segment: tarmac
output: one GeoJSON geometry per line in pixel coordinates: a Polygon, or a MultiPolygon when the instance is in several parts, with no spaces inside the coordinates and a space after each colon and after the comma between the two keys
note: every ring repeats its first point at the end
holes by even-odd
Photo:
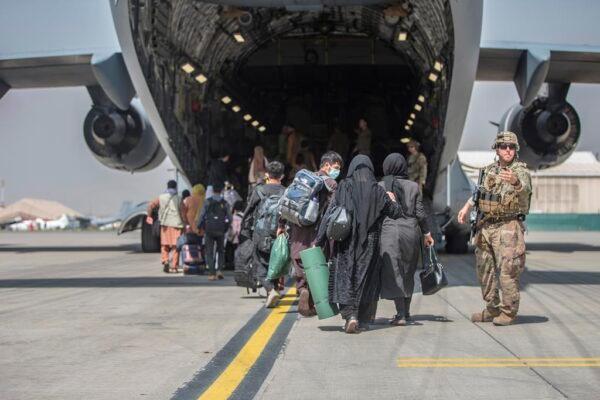
{"type": "Polygon", "coordinates": [[[527,234],[527,269],[522,278],[521,310],[517,324],[507,327],[470,323],[470,313],[482,310],[481,294],[474,275],[474,255],[440,255],[449,277],[449,287],[432,296],[422,296],[418,288],[413,301],[413,323],[405,327],[392,327],[386,322],[395,312],[391,301],[380,301],[376,321],[370,330],[354,336],[342,333],[342,319],[301,318],[297,313],[293,288],[274,310],[264,309],[264,299],[235,286],[231,271],[223,281],[209,282],[205,276],[164,275],[157,254],[144,254],[139,251],[139,232],[120,236],[110,232],[0,233],[0,399],[137,399],[237,398],[242,399],[475,399],[486,398],[525,399],[597,399],[600,380],[600,232],[534,232],[527,234]]]}

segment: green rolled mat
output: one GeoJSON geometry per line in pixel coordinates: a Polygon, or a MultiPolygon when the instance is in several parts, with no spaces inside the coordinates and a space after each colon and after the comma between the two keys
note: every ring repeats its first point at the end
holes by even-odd
{"type": "Polygon", "coordinates": [[[310,290],[315,306],[317,313],[319,319],[324,319],[332,317],[340,312],[337,305],[330,303],[328,295],[329,269],[323,251],[319,246],[300,251],[300,255],[310,290]]]}

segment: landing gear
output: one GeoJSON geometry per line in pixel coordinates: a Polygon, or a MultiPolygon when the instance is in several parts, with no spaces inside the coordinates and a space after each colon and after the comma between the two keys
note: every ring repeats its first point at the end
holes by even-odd
{"type": "Polygon", "coordinates": [[[153,253],[160,252],[160,236],[154,236],[152,229],[152,225],[146,223],[145,218],[143,218],[141,228],[141,239],[142,251],[146,253],[153,253]]]}
{"type": "Polygon", "coordinates": [[[458,233],[452,234],[446,234],[446,243],[445,248],[447,253],[452,254],[463,254],[468,252],[468,245],[469,235],[458,233]]]}

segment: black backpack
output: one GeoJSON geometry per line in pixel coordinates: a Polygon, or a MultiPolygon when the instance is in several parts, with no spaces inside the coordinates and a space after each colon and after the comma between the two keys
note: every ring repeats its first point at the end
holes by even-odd
{"type": "Polygon", "coordinates": [[[205,232],[210,235],[224,235],[227,230],[228,230],[230,223],[228,216],[228,206],[224,199],[219,200],[209,199],[206,201],[208,201],[205,218],[205,232]]]}
{"type": "Polygon", "coordinates": [[[257,192],[261,200],[257,208],[254,221],[254,231],[253,238],[257,246],[257,249],[262,252],[270,252],[271,246],[275,238],[277,231],[279,216],[279,203],[283,193],[268,195],[264,193],[259,189],[257,192]]]}
{"type": "Polygon", "coordinates": [[[255,269],[252,262],[254,246],[251,240],[247,240],[239,244],[239,245],[235,251],[234,258],[234,278],[237,285],[238,286],[247,288],[248,294],[250,289],[255,293],[260,284],[256,276],[255,269]]]}

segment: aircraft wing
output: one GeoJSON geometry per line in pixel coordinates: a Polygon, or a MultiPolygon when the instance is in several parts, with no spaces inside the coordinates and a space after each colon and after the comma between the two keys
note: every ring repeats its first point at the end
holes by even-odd
{"type": "Polygon", "coordinates": [[[515,81],[523,106],[528,104],[535,98],[543,82],[558,83],[589,83],[596,84],[600,83],[600,46],[577,46],[536,43],[493,41],[481,43],[476,79],[480,81],[515,81]]]}
{"type": "Polygon", "coordinates": [[[135,93],[124,64],[116,36],[111,25],[110,10],[107,4],[99,2],[85,2],[69,0],[57,8],[55,3],[40,0],[27,0],[16,2],[8,2],[0,15],[0,98],[10,89],[80,86],[91,87],[99,85],[114,104],[124,110],[129,108],[129,104],[135,93]]]}

